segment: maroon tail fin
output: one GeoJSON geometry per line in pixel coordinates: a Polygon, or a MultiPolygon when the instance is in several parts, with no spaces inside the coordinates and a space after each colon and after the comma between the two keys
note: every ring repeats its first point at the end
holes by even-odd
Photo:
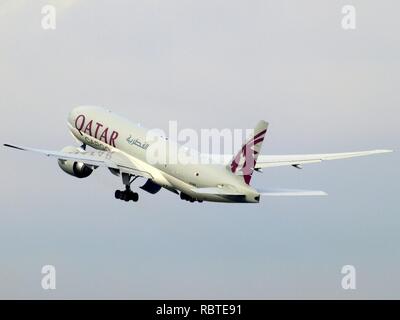
{"type": "Polygon", "coordinates": [[[257,159],[261,149],[262,144],[268,128],[268,123],[264,121],[260,121],[254,130],[254,135],[247,140],[233,159],[230,165],[230,168],[233,173],[244,176],[243,177],[245,184],[250,184],[251,177],[255,167],[257,159]]]}

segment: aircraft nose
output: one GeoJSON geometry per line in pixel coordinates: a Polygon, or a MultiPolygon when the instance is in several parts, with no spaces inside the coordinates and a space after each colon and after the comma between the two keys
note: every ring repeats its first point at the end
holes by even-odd
{"type": "Polygon", "coordinates": [[[75,124],[75,122],[77,118],[82,112],[82,107],[79,106],[74,108],[69,112],[68,117],[68,121],[73,127],[75,124]]]}

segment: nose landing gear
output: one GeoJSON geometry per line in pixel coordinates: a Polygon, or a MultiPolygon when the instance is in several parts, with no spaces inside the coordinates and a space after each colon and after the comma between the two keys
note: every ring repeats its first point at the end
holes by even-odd
{"type": "Polygon", "coordinates": [[[133,202],[137,202],[139,198],[139,197],[138,193],[131,191],[130,185],[137,177],[138,176],[134,176],[131,180],[131,175],[123,173],[122,175],[122,179],[125,186],[125,190],[124,191],[118,190],[115,191],[115,198],[121,200],[128,202],[128,201],[132,200],[133,202]]]}

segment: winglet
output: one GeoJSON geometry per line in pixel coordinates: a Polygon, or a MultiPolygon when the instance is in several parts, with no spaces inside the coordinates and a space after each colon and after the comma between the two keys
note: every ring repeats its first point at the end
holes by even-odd
{"type": "Polygon", "coordinates": [[[3,146],[16,149],[19,150],[25,151],[26,150],[20,147],[8,144],[3,144],[3,146]]]}

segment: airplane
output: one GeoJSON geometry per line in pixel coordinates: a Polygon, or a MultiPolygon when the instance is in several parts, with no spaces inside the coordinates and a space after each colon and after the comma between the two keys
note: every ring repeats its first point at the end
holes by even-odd
{"type": "MultiPolygon", "coordinates": [[[[356,152],[294,155],[260,155],[260,150],[268,129],[268,123],[264,121],[259,121],[254,130],[253,135],[248,138],[237,153],[228,157],[221,157],[222,161],[215,163],[182,164],[168,161],[169,153],[165,154],[166,162],[155,163],[149,162],[146,153],[148,148],[152,147],[152,143],[147,141],[148,135],[148,130],[104,108],[95,106],[80,106],[73,109],[69,114],[67,124],[71,133],[80,146],[68,146],[59,151],[51,151],[6,144],[4,146],[19,150],[36,152],[58,159],[58,164],[63,171],[77,178],[85,178],[91,175],[93,171],[99,167],[106,167],[115,175],[121,178],[125,189],[115,191],[115,198],[120,200],[137,202],[139,198],[138,193],[131,190],[131,184],[138,178],[143,178],[147,181],[139,188],[154,195],[163,188],[179,195],[181,199],[191,202],[201,202],[206,201],[232,203],[259,203],[261,196],[318,196],[327,195],[322,191],[279,189],[265,190],[254,188],[250,184],[254,171],[262,172],[262,169],[280,166],[292,166],[299,169],[305,164],[318,163],[323,161],[349,158],[391,152],[393,150],[376,150],[356,152]],[[86,146],[93,147],[94,151],[87,151],[86,146]]],[[[157,142],[167,147],[176,142],[169,141],[167,137],[159,136],[157,142]]]]}

